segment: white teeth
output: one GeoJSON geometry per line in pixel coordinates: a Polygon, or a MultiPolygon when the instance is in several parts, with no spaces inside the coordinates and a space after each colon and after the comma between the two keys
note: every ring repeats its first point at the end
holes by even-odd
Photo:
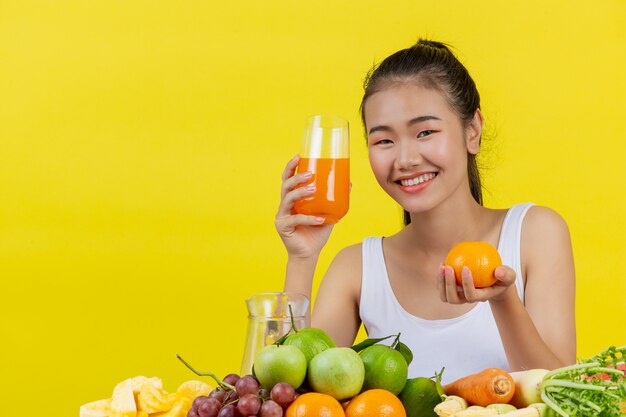
{"type": "Polygon", "coordinates": [[[429,173],[410,179],[400,180],[401,185],[404,186],[411,186],[419,184],[429,180],[435,177],[437,175],[434,173],[429,173]]]}

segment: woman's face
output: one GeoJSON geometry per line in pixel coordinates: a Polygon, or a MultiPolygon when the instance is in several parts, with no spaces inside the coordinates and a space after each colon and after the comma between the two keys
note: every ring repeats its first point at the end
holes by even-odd
{"type": "Polygon", "coordinates": [[[415,82],[408,82],[394,85],[373,94],[366,101],[364,107],[364,117],[367,135],[370,164],[377,180],[383,189],[408,212],[413,213],[429,210],[455,196],[463,197],[464,192],[471,198],[467,169],[467,152],[477,153],[482,123],[479,113],[468,129],[463,127],[461,120],[448,104],[443,94],[436,90],[426,88],[415,82]]]}

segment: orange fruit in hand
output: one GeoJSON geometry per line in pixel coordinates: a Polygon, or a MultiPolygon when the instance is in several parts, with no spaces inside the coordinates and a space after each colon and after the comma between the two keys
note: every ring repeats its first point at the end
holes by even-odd
{"type": "Polygon", "coordinates": [[[455,272],[455,277],[458,284],[462,286],[462,270],[464,266],[468,267],[472,274],[474,285],[477,288],[484,288],[495,284],[497,280],[494,274],[496,268],[502,265],[501,258],[496,248],[487,242],[475,241],[473,242],[462,242],[454,246],[448,254],[445,260],[445,264],[451,266],[455,272]]]}
{"type": "Polygon", "coordinates": [[[344,409],[337,400],[329,395],[315,392],[310,392],[298,396],[295,401],[290,404],[285,413],[285,417],[345,417],[344,409]]]}
{"type": "Polygon", "coordinates": [[[352,399],[348,404],[345,411],[346,417],[406,417],[406,411],[402,403],[398,397],[389,391],[382,389],[372,389],[363,392],[352,399]]]}

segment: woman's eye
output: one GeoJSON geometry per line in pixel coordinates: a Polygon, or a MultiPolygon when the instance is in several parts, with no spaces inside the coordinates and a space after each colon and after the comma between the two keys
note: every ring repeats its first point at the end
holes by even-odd
{"type": "Polygon", "coordinates": [[[380,139],[373,142],[374,145],[387,145],[393,143],[390,139],[380,139]]]}
{"type": "Polygon", "coordinates": [[[417,138],[422,138],[430,135],[435,132],[432,130],[425,130],[418,133],[417,138]]]}

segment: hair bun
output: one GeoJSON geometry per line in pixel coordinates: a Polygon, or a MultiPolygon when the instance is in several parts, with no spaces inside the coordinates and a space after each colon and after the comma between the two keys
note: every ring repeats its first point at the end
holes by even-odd
{"type": "Polygon", "coordinates": [[[449,50],[448,46],[446,44],[439,42],[429,40],[425,39],[419,39],[416,45],[432,47],[433,48],[449,50]]]}

